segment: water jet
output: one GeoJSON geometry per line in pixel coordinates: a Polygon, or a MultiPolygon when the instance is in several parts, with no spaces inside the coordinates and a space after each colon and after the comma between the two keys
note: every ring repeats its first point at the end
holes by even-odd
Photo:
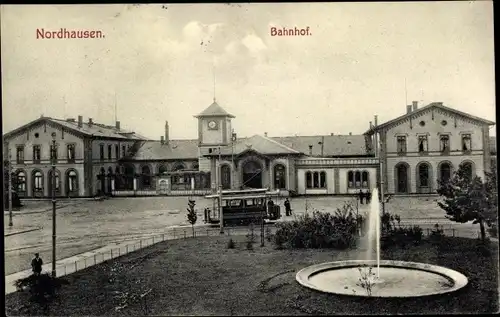
{"type": "MultiPolygon", "coordinates": [[[[330,262],[309,266],[299,271],[296,275],[297,282],[304,286],[321,292],[353,296],[380,297],[418,297],[448,293],[456,291],[466,286],[468,282],[467,277],[456,271],[444,267],[423,263],[388,260],[380,260],[380,243],[381,227],[380,202],[375,198],[370,204],[370,212],[368,216],[368,231],[365,237],[368,248],[365,255],[365,260],[353,260],[330,262]],[[371,269],[376,269],[376,273],[371,273],[371,269]],[[363,279],[366,285],[360,285],[363,279]]],[[[378,197],[377,188],[373,192],[372,197],[378,197]]]]}

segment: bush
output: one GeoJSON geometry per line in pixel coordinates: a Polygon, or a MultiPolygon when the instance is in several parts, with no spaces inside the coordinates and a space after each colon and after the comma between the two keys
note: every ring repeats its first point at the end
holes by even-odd
{"type": "Polygon", "coordinates": [[[234,249],[235,247],[235,243],[232,238],[228,241],[227,248],[230,249],[234,249]]]}
{"type": "Polygon", "coordinates": [[[277,230],[274,236],[274,244],[279,248],[287,247],[290,248],[323,248],[346,249],[354,246],[358,237],[358,228],[362,225],[363,217],[354,214],[354,210],[351,204],[347,203],[341,208],[337,208],[335,214],[323,213],[317,211],[313,211],[312,216],[307,214],[298,218],[299,219],[289,222],[284,222],[276,224],[277,230]]]}
{"type": "Polygon", "coordinates": [[[490,237],[497,238],[498,238],[498,229],[496,224],[492,224],[487,230],[490,236],[490,237]]]}
{"type": "Polygon", "coordinates": [[[434,227],[429,236],[430,241],[437,243],[437,242],[441,242],[445,237],[444,230],[438,225],[440,224],[435,224],[434,227]]]}
{"type": "Polygon", "coordinates": [[[249,240],[248,240],[246,244],[247,251],[248,250],[253,250],[253,242],[249,240]]]}
{"type": "Polygon", "coordinates": [[[406,227],[400,225],[400,217],[386,212],[381,217],[381,248],[386,249],[392,246],[397,246],[404,247],[410,245],[418,245],[422,241],[423,235],[423,231],[421,227],[415,225],[406,227]]]}
{"type": "Polygon", "coordinates": [[[65,279],[59,278],[53,278],[49,273],[45,273],[38,276],[32,275],[15,281],[14,286],[20,291],[28,290],[32,294],[31,300],[36,302],[41,303],[49,301],[55,296],[58,289],[63,285],[68,283],[65,279]]]}

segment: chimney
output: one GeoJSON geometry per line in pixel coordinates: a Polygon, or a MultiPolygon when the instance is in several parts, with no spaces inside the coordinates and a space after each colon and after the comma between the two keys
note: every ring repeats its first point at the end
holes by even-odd
{"type": "Polygon", "coordinates": [[[412,106],[411,105],[407,105],[407,114],[412,112],[412,106]]]}
{"type": "Polygon", "coordinates": [[[115,126],[117,130],[120,130],[120,121],[116,121],[116,122],[115,126]]]}
{"type": "Polygon", "coordinates": [[[416,111],[418,108],[418,101],[414,101],[412,102],[413,110],[414,111],[416,111]]]}
{"type": "Polygon", "coordinates": [[[313,145],[309,145],[309,155],[312,155],[312,151],[313,145]]]}
{"type": "Polygon", "coordinates": [[[352,136],[352,132],[349,132],[349,135],[352,136]]]}
{"type": "Polygon", "coordinates": [[[375,115],[374,118],[374,127],[377,127],[378,125],[378,115],[375,115]]]}
{"type": "Polygon", "coordinates": [[[373,124],[371,120],[369,123],[369,128],[372,129],[373,128],[373,124]]]}
{"type": "Polygon", "coordinates": [[[334,133],[331,133],[330,136],[334,136],[334,133]]]}
{"type": "Polygon", "coordinates": [[[267,137],[268,135],[268,133],[266,132],[264,132],[264,136],[267,137]]]}
{"type": "Polygon", "coordinates": [[[169,125],[167,120],[165,123],[165,144],[167,144],[168,146],[169,140],[169,125]]]}
{"type": "Polygon", "coordinates": [[[165,143],[164,136],[161,136],[161,145],[163,145],[165,143]]]}
{"type": "Polygon", "coordinates": [[[83,125],[83,116],[79,115],[78,118],[78,126],[80,129],[83,125]]]}
{"type": "Polygon", "coordinates": [[[93,125],[93,121],[91,117],[90,119],[89,117],[88,122],[89,127],[91,127],[93,125]]]}

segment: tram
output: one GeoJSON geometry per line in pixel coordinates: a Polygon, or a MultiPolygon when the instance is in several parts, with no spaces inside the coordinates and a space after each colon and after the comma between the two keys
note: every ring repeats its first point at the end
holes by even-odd
{"type": "Polygon", "coordinates": [[[263,189],[253,189],[239,190],[223,191],[219,194],[205,196],[206,198],[213,199],[214,205],[213,211],[205,210],[205,222],[212,224],[220,224],[220,216],[218,211],[219,203],[222,213],[223,225],[247,225],[251,223],[261,223],[261,221],[272,221],[281,218],[280,206],[273,204],[273,198],[277,199],[280,195],[279,191],[269,191],[265,188],[263,189]]]}

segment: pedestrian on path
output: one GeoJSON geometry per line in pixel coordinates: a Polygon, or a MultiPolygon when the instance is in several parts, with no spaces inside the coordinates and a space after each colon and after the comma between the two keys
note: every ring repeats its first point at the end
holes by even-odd
{"type": "Polygon", "coordinates": [[[34,275],[38,276],[41,273],[43,264],[43,260],[39,257],[39,253],[35,253],[35,257],[32,260],[31,264],[34,275]]]}
{"type": "Polygon", "coordinates": [[[290,202],[288,198],[287,197],[284,203],[286,214],[286,216],[291,216],[291,207],[290,202]]]}

